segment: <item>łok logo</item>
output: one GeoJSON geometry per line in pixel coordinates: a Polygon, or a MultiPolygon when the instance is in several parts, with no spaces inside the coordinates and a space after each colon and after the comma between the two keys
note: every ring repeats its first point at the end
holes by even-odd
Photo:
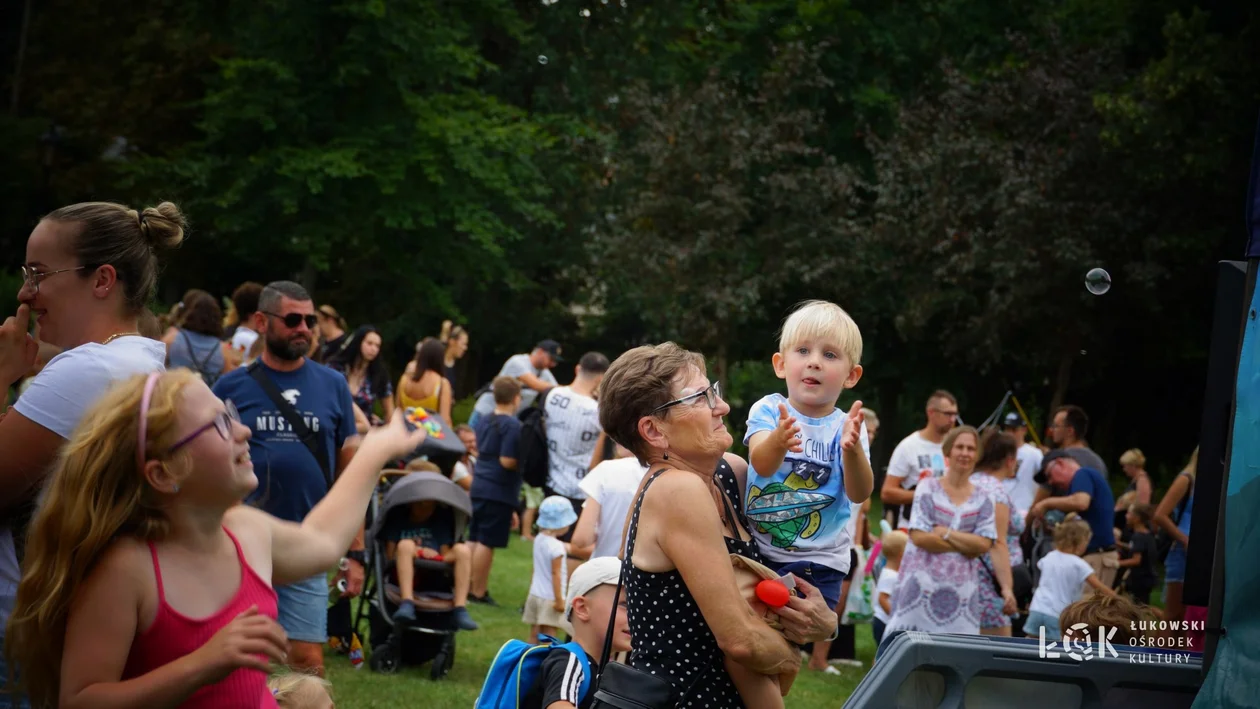
{"type": "MultiPolygon", "coordinates": [[[[1092,659],[1095,655],[1095,648],[1097,657],[1102,658],[1109,654],[1114,658],[1118,658],[1118,654],[1110,642],[1116,631],[1114,627],[1107,629],[1100,626],[1097,633],[1097,641],[1093,643],[1086,624],[1078,623],[1065,630],[1062,639],[1062,649],[1072,660],[1081,661],[1092,659]]],[[[1055,659],[1061,656],[1058,641],[1051,641],[1047,646],[1045,626],[1041,626],[1039,637],[1039,657],[1055,659]]]]}

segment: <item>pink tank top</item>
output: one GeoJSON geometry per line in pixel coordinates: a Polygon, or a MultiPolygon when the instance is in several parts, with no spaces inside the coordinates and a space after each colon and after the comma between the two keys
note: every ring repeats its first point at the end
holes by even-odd
{"type": "MultiPolygon", "coordinates": [[[[256,604],[260,613],[273,619],[277,619],[277,596],[273,588],[257,575],[247,562],[236,538],[228,531],[228,536],[232,539],[242,571],[240,585],[235,596],[219,611],[204,619],[191,619],[175,611],[167,602],[155,544],[149,541],[158,593],[158,609],[153,624],[133,641],[122,678],[126,680],[144,675],[198,649],[238,615],[256,604]]],[[[279,707],[266,684],[267,675],[259,670],[241,668],[234,671],[220,682],[200,688],[180,706],[184,709],[254,709],[279,707]]]]}

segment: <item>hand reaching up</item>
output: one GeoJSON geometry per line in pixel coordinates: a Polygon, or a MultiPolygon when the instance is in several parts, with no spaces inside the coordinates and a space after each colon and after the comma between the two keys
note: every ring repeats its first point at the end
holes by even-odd
{"type": "Polygon", "coordinates": [[[418,426],[413,430],[409,430],[403,412],[396,408],[388,425],[371,429],[365,437],[361,449],[380,453],[387,461],[405,456],[415,450],[427,437],[426,429],[418,426]]]}
{"type": "Polygon", "coordinates": [[[860,441],[861,426],[864,420],[864,415],[862,412],[862,401],[856,401],[852,406],[846,418],[841,434],[841,444],[842,450],[847,451],[852,450],[860,441]]]}
{"type": "Polygon", "coordinates": [[[771,434],[772,438],[776,445],[780,446],[788,452],[801,452],[803,448],[799,435],[801,430],[794,417],[790,416],[785,404],[779,403],[779,420],[778,425],[771,434]]]}

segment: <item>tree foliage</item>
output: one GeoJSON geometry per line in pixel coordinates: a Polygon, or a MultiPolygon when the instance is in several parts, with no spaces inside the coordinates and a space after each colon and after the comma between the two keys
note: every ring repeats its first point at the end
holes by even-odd
{"type": "Polygon", "coordinates": [[[478,0],[425,3],[342,0],[333,3],[49,0],[0,8],[0,65],[8,102],[0,123],[0,238],[15,267],[34,219],[58,205],[86,199],[177,200],[193,220],[192,238],[164,272],[163,302],[194,285],[225,294],[242,280],[300,277],[357,323],[375,321],[399,356],[448,316],[472,326],[471,380],[484,380],[506,355],[545,337],[610,352],[667,336],[716,356],[734,380],[761,387],[776,328],[794,301],[831,298],[853,313],[865,333],[867,373],[857,393],[878,406],[893,433],[917,424],[922,393],[942,385],[960,390],[965,411],[984,409],[1017,383],[1030,406],[1069,398],[1090,408],[1104,444],[1189,449],[1183,433],[1161,423],[1137,431],[1131,421],[1157,406],[1198,407],[1215,259],[1238,255],[1241,199],[1259,95],[1253,78],[1260,69],[1260,7],[1243,0],[1026,0],[798,1],[478,0]],[[1095,264],[1110,270],[1116,287],[1102,298],[1086,295],[1080,279],[1095,264]]]}

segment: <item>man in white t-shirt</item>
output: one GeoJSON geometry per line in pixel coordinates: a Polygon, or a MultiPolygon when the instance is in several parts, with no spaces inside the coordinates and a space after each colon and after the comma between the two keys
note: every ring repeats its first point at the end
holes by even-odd
{"type": "MultiPolygon", "coordinates": [[[[557,386],[558,382],[550,370],[562,361],[560,344],[554,340],[548,339],[539,342],[530,353],[513,355],[504,364],[497,376],[515,377],[521,384],[521,402],[518,412],[531,405],[539,394],[557,386]]],[[[492,391],[487,390],[478,397],[468,424],[475,428],[478,419],[492,414],[495,408],[492,391]]]]}
{"type": "Polygon", "coordinates": [[[580,487],[586,498],[572,538],[572,545],[576,548],[593,548],[590,554],[591,559],[602,557],[618,557],[624,536],[626,517],[639,485],[648,470],[627,450],[617,445],[617,458],[600,463],[581,480],[580,487]]]}
{"type": "Polygon", "coordinates": [[[544,490],[546,496],[556,495],[568,499],[579,516],[587,494],[579,486],[586,474],[601,432],[595,393],[609,365],[608,357],[596,352],[584,354],[575,368],[575,378],[571,385],[553,388],[546,396],[544,406],[549,454],[549,474],[544,490]]]}
{"type": "Polygon", "coordinates": [[[929,475],[940,477],[945,473],[945,463],[942,451],[942,442],[946,434],[955,427],[959,413],[956,398],[947,391],[937,390],[929,397],[926,407],[927,422],[924,428],[912,433],[900,442],[893,452],[880,493],[885,510],[899,509],[899,516],[889,518],[895,528],[908,528],[915,489],[921,476],[929,475]]]}
{"type": "Polygon", "coordinates": [[[1040,449],[1026,441],[1027,427],[1021,416],[1016,412],[1009,412],[1004,419],[1002,427],[1003,431],[1013,436],[1019,444],[1017,451],[1017,467],[1016,476],[1003,481],[1004,486],[1010,495],[1016,509],[1012,513],[1024,514],[1032,505],[1039,487],[1034,478],[1042,464],[1043,454],[1040,449]]]}

